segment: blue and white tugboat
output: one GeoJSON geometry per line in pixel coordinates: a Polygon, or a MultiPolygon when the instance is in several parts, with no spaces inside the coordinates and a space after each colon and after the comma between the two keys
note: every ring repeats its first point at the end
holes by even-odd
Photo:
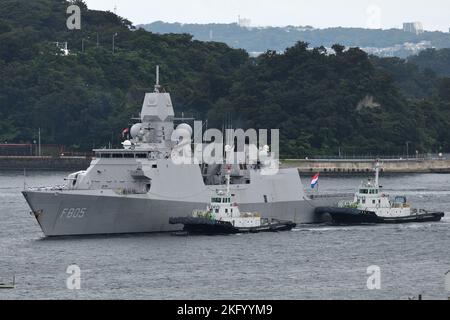
{"type": "Polygon", "coordinates": [[[379,184],[379,179],[380,163],[377,161],[375,165],[375,180],[370,179],[362,183],[355,195],[353,201],[344,201],[339,203],[338,207],[319,207],[315,210],[317,214],[330,214],[333,222],[339,224],[372,224],[381,223],[388,224],[429,222],[438,222],[446,215],[442,212],[433,212],[420,209],[414,209],[407,202],[406,196],[396,196],[393,201],[388,194],[383,193],[379,184]]]}
{"type": "Polygon", "coordinates": [[[221,235],[245,233],[274,232],[285,231],[289,231],[296,227],[296,223],[289,221],[282,221],[274,219],[263,219],[260,213],[254,212],[241,212],[237,203],[233,201],[233,196],[230,192],[230,168],[226,176],[227,182],[227,186],[226,191],[220,190],[216,190],[216,194],[212,197],[209,204],[205,210],[194,210],[191,216],[187,217],[176,217],[170,218],[169,223],[175,225],[180,224],[184,225],[184,231],[188,234],[211,235],[221,235]]]}

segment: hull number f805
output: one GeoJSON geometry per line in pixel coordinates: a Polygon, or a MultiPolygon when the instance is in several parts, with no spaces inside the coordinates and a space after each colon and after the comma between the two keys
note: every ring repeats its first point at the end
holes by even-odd
{"type": "Polygon", "coordinates": [[[87,212],[87,208],[64,208],[61,213],[60,218],[65,218],[72,219],[72,218],[76,219],[78,218],[79,219],[84,218],[87,212]]]}

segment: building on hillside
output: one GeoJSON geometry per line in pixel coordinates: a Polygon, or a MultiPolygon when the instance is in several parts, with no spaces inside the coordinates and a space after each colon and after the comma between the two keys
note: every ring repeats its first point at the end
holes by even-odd
{"type": "Polygon", "coordinates": [[[403,23],[403,31],[405,32],[414,33],[417,35],[424,33],[424,31],[423,24],[420,22],[410,22],[406,23],[403,23]]]}
{"type": "Polygon", "coordinates": [[[251,19],[245,18],[241,18],[241,16],[238,16],[238,25],[241,27],[246,28],[250,28],[251,26],[251,19]]]}

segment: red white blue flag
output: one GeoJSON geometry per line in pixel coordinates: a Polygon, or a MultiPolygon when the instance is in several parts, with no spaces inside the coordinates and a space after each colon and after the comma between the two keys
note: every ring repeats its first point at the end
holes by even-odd
{"type": "Polygon", "coordinates": [[[313,189],[317,186],[319,181],[320,173],[318,173],[312,177],[311,182],[311,188],[313,189]]]}

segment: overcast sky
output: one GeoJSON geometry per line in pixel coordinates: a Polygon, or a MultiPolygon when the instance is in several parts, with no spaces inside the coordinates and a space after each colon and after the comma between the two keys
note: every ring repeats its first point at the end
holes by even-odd
{"type": "Polygon", "coordinates": [[[320,28],[340,26],[346,27],[399,28],[403,22],[418,21],[422,22],[426,30],[439,30],[448,32],[450,27],[450,0],[312,0],[172,0],[85,0],[90,9],[108,10],[113,11],[115,6],[119,15],[130,20],[135,24],[147,23],[159,20],[170,22],[195,23],[209,23],[213,22],[224,23],[236,22],[238,15],[251,19],[253,26],[311,25],[320,28]]]}

